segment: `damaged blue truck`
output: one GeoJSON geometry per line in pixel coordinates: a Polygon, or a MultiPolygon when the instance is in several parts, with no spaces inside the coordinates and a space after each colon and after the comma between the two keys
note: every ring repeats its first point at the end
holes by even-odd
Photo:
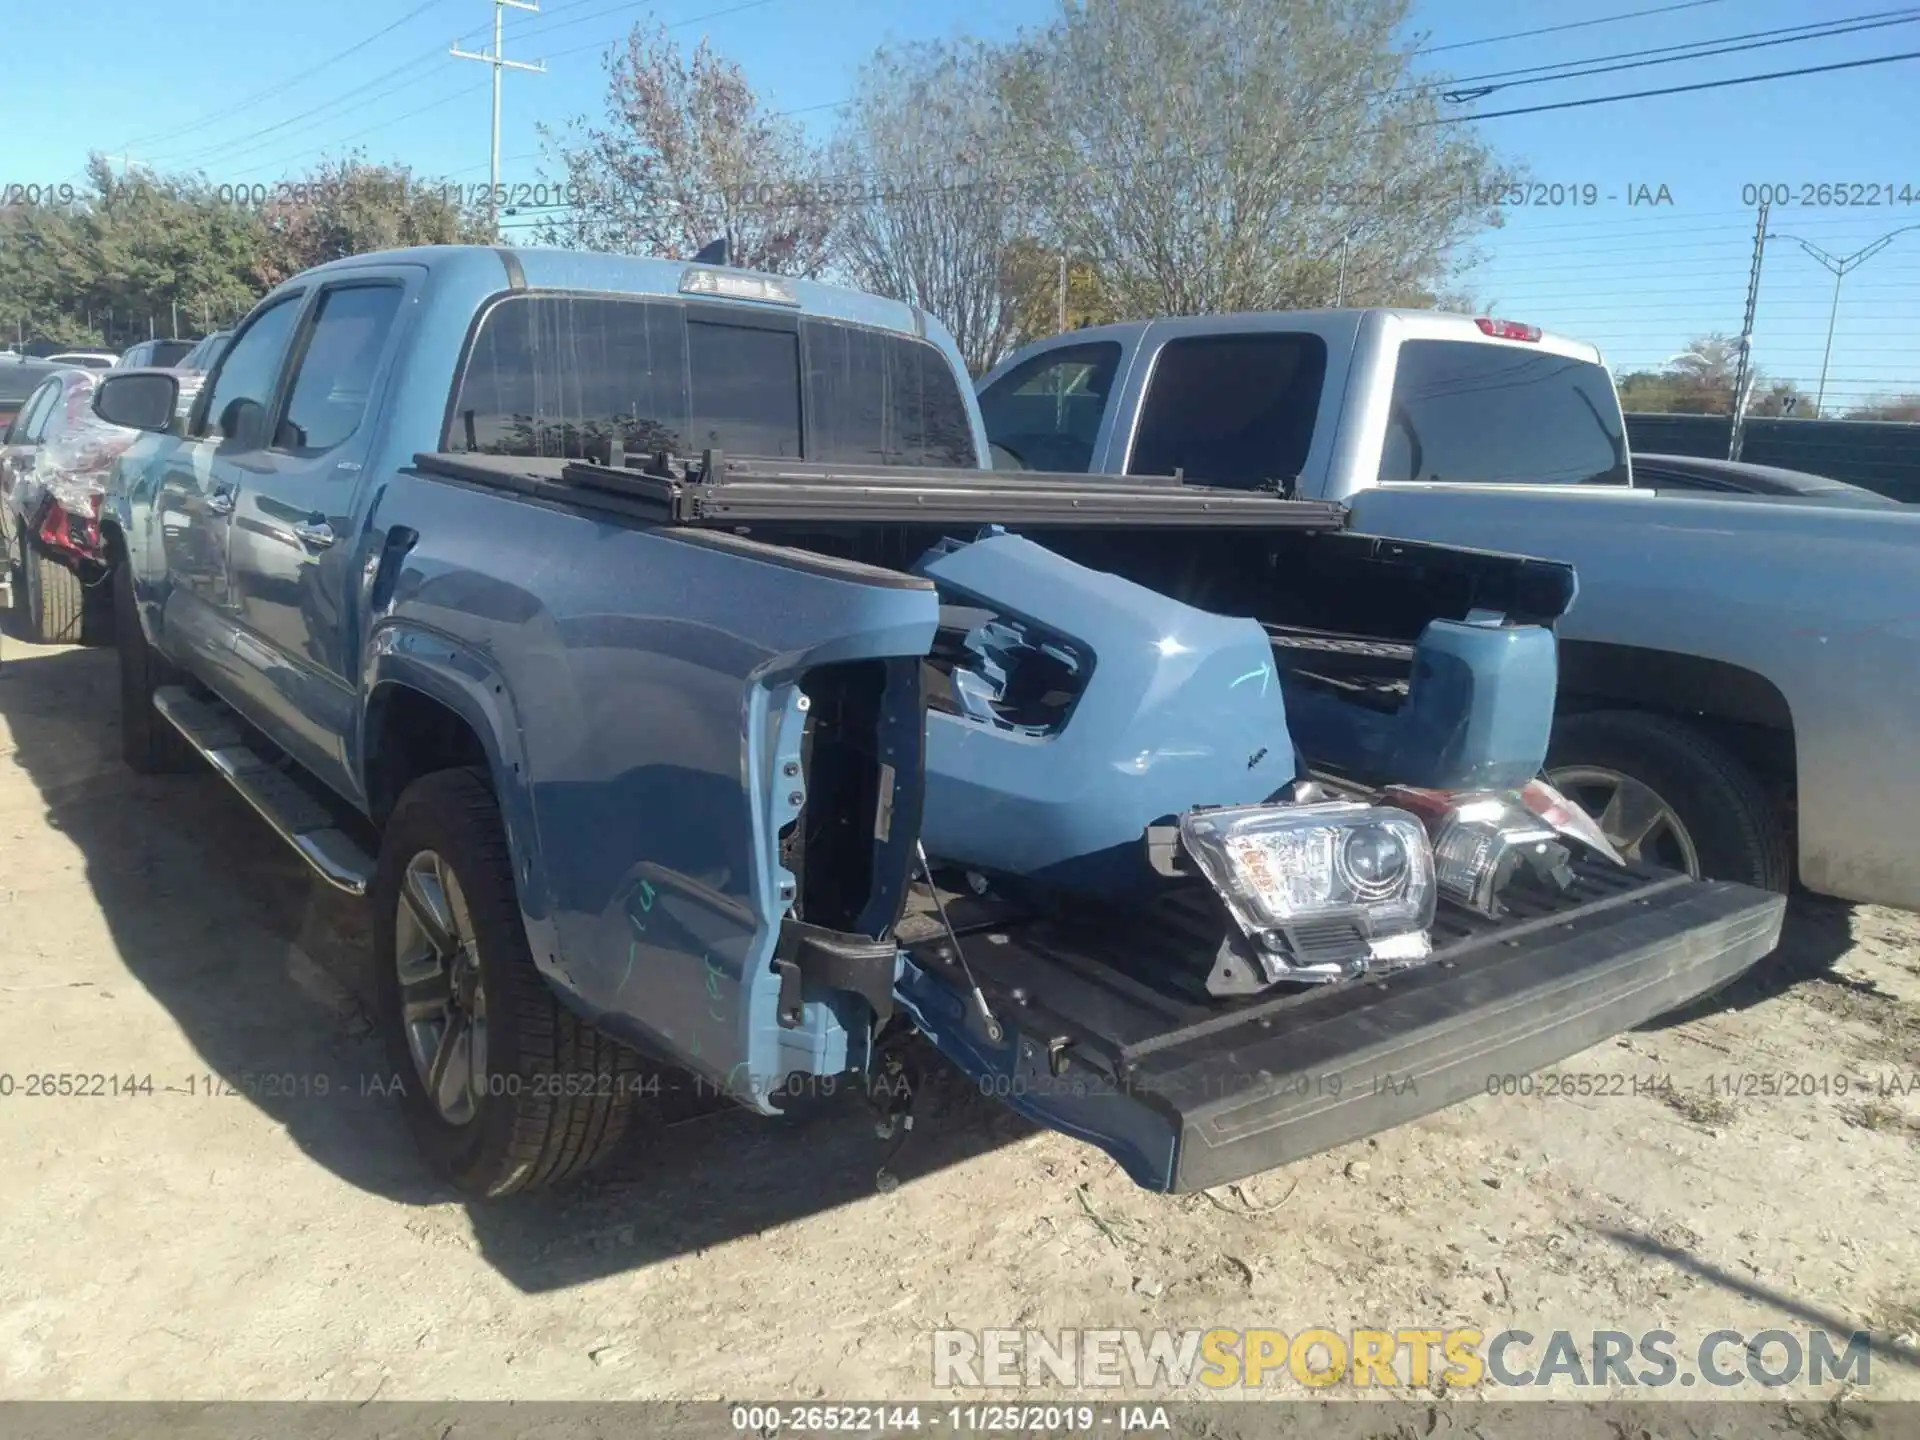
{"type": "Polygon", "coordinates": [[[871,1076],[931,1047],[1019,1113],[1107,1151],[1142,1186],[1178,1192],[1222,1183],[1406,1121],[1568,1055],[1725,985],[1775,946],[1784,898],[1621,861],[1591,821],[1539,780],[1554,708],[1555,622],[1575,602],[1575,573],[1555,562],[1353,534],[1341,505],[1167,479],[992,471],[978,406],[950,338],[918,309],[841,289],[703,264],[471,246],[360,255],[293,277],[256,306],[184,418],[164,372],[106,378],[98,412],[149,432],[120,461],[107,502],[127,761],[147,773],[211,764],[330,884],[369,900],[384,1032],[413,1131],[433,1168],[468,1194],[494,1196],[562,1180],[606,1156],[664,1074],[691,1075],[765,1115],[810,1077],[871,1076]],[[1343,658],[1408,656],[1398,685],[1353,686],[1343,658]]]}

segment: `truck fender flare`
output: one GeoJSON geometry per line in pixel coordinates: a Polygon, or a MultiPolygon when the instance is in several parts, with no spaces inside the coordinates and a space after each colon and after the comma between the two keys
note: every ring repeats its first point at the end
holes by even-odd
{"type": "Polygon", "coordinates": [[[388,623],[371,636],[364,665],[365,697],[351,765],[369,800],[367,763],[384,696],[396,689],[412,690],[450,710],[476,734],[486,755],[487,768],[504,821],[521,910],[534,956],[543,970],[559,949],[552,933],[548,886],[521,739],[519,708],[505,675],[485,656],[453,637],[415,624],[388,623]]]}

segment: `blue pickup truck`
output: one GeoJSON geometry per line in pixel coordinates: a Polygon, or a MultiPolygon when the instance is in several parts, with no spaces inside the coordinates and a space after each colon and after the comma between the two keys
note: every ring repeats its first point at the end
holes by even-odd
{"type": "MultiPolygon", "coordinates": [[[[146,432],[118,463],[102,523],[112,557],[126,760],[143,772],[210,763],[325,880],[371,904],[385,1036],[414,1132],[434,1168],[466,1192],[492,1196],[560,1180],[606,1155],[645,1098],[689,1077],[767,1115],[816,1077],[912,1076],[931,1047],[1016,1111],[1110,1152],[1141,1185],[1174,1191],[1214,1185],[1407,1120],[1569,1054],[1724,984],[1774,947],[1784,902],[1757,889],[1622,862],[1590,819],[1540,781],[1556,689],[1554,623],[1576,596],[1567,565],[1353,534],[1341,505],[1158,478],[993,472],[980,413],[950,338],[916,308],[822,285],[694,263],[480,246],[365,254],[294,276],[252,310],[184,417],[169,373],[107,375],[97,412],[146,432]],[[1354,661],[1385,651],[1408,657],[1397,692],[1354,661]]],[[[864,1087],[883,1111],[908,1103],[893,1083],[864,1087]]]]}

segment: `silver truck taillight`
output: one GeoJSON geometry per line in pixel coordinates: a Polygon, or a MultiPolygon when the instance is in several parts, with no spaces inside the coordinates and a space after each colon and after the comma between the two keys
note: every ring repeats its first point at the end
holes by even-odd
{"type": "Polygon", "coordinates": [[[1567,840],[1573,840],[1618,863],[1624,863],[1592,819],[1572,801],[1538,779],[1521,791],[1448,792],[1391,786],[1382,796],[1388,803],[1420,817],[1432,841],[1437,889],[1442,897],[1482,915],[1498,917],[1506,911],[1501,896],[1515,882],[1529,883],[1555,893],[1573,884],[1567,840]]]}

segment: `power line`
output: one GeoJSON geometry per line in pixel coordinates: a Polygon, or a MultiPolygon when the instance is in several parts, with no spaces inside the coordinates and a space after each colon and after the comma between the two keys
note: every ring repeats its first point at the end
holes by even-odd
{"type": "Polygon", "coordinates": [[[323,70],[359,52],[380,39],[412,21],[446,0],[422,0],[421,4],[369,36],[326,58],[303,68],[299,73],[263,90],[250,94],[230,107],[212,113],[182,127],[145,136],[129,143],[147,145],[195,132],[230,116],[244,112],[263,100],[272,98],[301,83],[323,70]]]}
{"type": "Polygon", "coordinates": [[[1683,3],[1670,4],[1623,14],[1560,24],[1524,31],[1415,49],[1414,54],[1433,54],[1460,49],[1502,43],[1507,41],[1621,22],[1628,20],[1692,9],[1723,2],[1723,0],[1683,0],[1683,3]]]}
{"type": "Polygon", "coordinates": [[[1480,98],[1502,89],[1630,70],[1781,45],[1802,43],[1908,23],[1920,19],[1920,11],[1911,8],[1746,33],[1680,45],[1648,48],[1606,56],[1432,82],[1416,88],[1446,90],[1445,98],[1455,103],[1480,98]],[[1497,80],[1503,83],[1475,86],[1475,81],[1497,80]],[[1474,94],[1464,94],[1466,87],[1473,87],[1474,94]]]}
{"type": "Polygon", "coordinates": [[[1626,92],[1533,106],[1461,116],[1438,117],[1432,120],[1409,122],[1420,128],[1526,115],[1737,86],[1803,76],[1851,70],[1920,58],[1920,50],[1801,68],[1635,92],[1626,92]]]}

